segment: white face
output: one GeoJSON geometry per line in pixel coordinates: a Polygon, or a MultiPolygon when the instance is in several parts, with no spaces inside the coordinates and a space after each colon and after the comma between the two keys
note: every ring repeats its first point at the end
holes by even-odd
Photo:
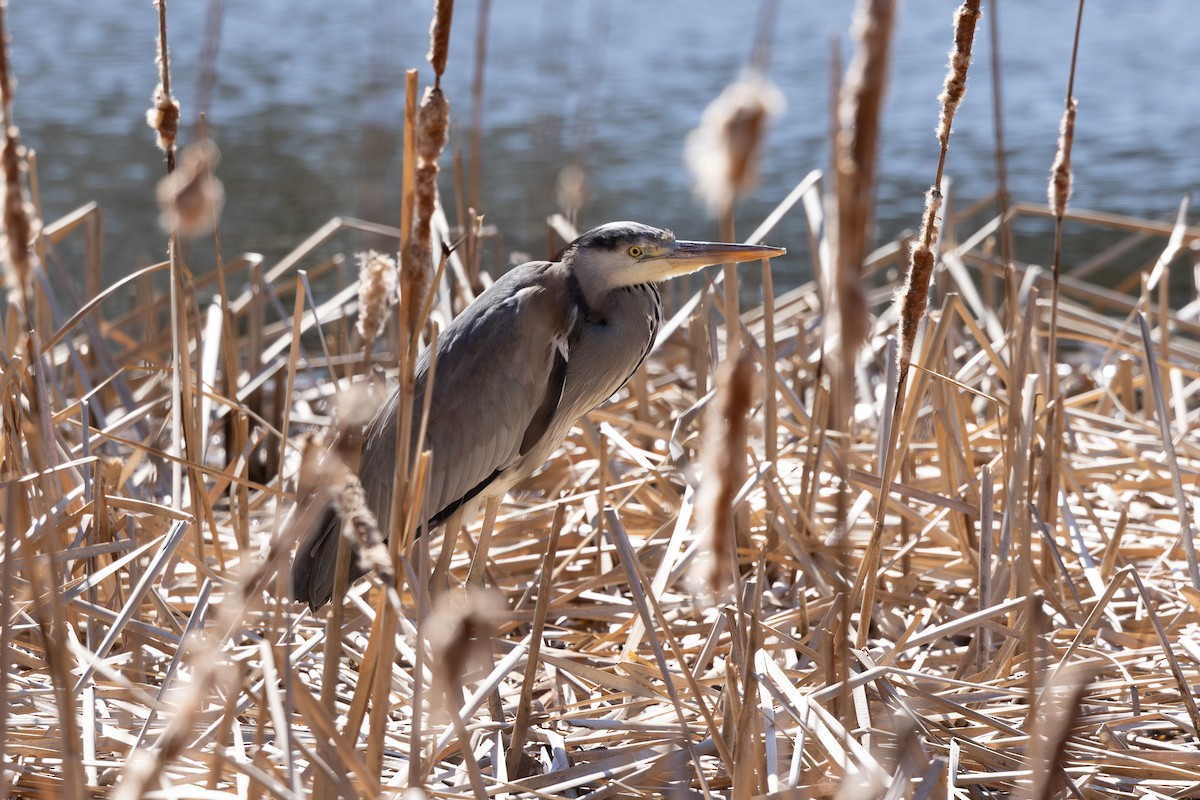
{"type": "Polygon", "coordinates": [[[603,282],[612,288],[658,282],[691,273],[711,264],[743,262],[775,257],[784,253],[782,249],[762,246],[701,242],[678,241],[671,232],[632,222],[616,222],[591,230],[576,240],[574,260],[576,267],[602,277],[603,282]]]}

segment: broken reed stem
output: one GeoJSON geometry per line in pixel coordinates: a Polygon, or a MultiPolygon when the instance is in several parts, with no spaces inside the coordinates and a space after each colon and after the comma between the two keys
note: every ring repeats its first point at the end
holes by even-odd
{"type": "Polygon", "coordinates": [[[941,107],[937,132],[940,150],[935,180],[927,194],[920,232],[910,251],[910,259],[900,299],[900,345],[898,351],[897,390],[895,397],[893,434],[881,466],[881,488],[869,545],[861,566],[850,605],[861,599],[857,644],[864,647],[868,636],[885,520],[889,504],[895,469],[901,454],[895,452],[899,424],[903,414],[908,374],[917,332],[928,302],[929,284],[935,262],[933,249],[938,233],[938,213],[943,199],[940,190],[954,114],[964,95],[976,24],[980,14],[980,0],[965,0],[955,14],[955,42],[943,91],[939,98],[941,107]]]}

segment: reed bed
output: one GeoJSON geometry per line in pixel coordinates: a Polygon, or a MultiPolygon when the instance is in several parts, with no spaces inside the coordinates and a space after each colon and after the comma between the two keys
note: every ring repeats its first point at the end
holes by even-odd
{"type": "MultiPolygon", "coordinates": [[[[1200,488],[1200,301],[1172,310],[1164,287],[1180,253],[1198,248],[1200,229],[1133,218],[1016,201],[991,218],[992,197],[941,219],[928,308],[897,380],[898,285],[913,242],[890,241],[861,258],[863,330],[853,364],[834,385],[823,340],[831,288],[811,281],[716,325],[729,300],[710,284],[680,306],[642,370],[616,398],[584,419],[549,462],[507,498],[495,518],[467,525],[447,563],[451,591],[430,584],[442,539],[392,542],[395,576],[358,581],[330,615],[315,616],[284,597],[290,551],[314,510],[296,501],[331,479],[308,471],[323,438],[351,463],[353,425],[410,361],[424,314],[404,323],[352,280],[353,254],[324,258],[361,231],[390,239],[399,253],[407,230],[336,217],[270,268],[251,253],[193,272],[176,259],[134,274],[67,313],[54,262],[39,258],[27,304],[9,306],[2,366],[0,627],[0,793],[14,797],[299,797],[1148,798],[1200,796],[1200,595],[1192,540],[1200,488]],[[1027,264],[1007,236],[1013,225],[1053,221],[1162,244],[1154,264],[1130,263],[1126,242],[1084,264],[1027,264]],[[722,536],[704,536],[703,466],[737,462],[737,480],[720,486],[722,536]],[[172,295],[110,314],[127,285],[170,271],[172,295]],[[1105,261],[1142,277],[1122,289],[1090,284],[1084,272],[1105,261]],[[741,335],[737,364],[716,370],[727,329],[741,335]],[[476,571],[488,593],[459,590],[476,571]],[[360,295],[373,318],[361,329],[360,295]]],[[[422,280],[435,325],[474,293],[479,264],[446,248],[422,280]]],[[[831,251],[822,217],[825,177],[813,172],[753,236],[769,239],[772,225],[804,208],[817,254],[831,251]]],[[[39,229],[34,253],[78,235],[94,242],[100,223],[92,205],[39,229]]],[[[420,206],[421,226],[438,242],[453,239],[440,206],[420,206]]],[[[419,497],[423,463],[415,463],[406,490],[419,497]]],[[[447,47],[450,4],[442,3],[439,33],[447,47]]]]}

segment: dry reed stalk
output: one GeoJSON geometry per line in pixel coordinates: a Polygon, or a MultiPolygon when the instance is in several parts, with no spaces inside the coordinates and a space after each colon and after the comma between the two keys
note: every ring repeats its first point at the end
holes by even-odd
{"type": "MultiPolygon", "coordinates": [[[[1007,159],[1004,136],[1002,82],[998,13],[999,0],[989,0],[989,31],[991,79],[993,110],[993,149],[997,183],[996,194],[997,211],[1000,218],[999,236],[1001,257],[1006,264],[1013,260],[1015,252],[1009,209],[1011,204],[1007,181],[1007,159]]],[[[983,286],[985,303],[991,304],[994,279],[988,279],[983,286]]]]}
{"type": "Polygon", "coordinates": [[[480,178],[483,154],[483,124],[485,71],[491,0],[480,0],[476,25],[475,52],[471,89],[470,142],[469,168],[465,200],[467,215],[465,222],[464,259],[471,290],[475,293],[482,291],[483,285],[480,280],[480,258],[478,238],[480,203],[480,178]]]}
{"type": "Polygon", "coordinates": [[[863,263],[870,245],[876,165],[882,106],[886,92],[891,36],[896,6],[892,0],[863,0],[856,6],[851,34],[857,45],[839,94],[834,145],[835,200],[832,206],[835,256],[831,265],[835,272],[824,283],[831,296],[826,320],[839,346],[830,351],[834,385],[834,425],[842,431],[851,419],[854,394],[853,378],[856,359],[870,323],[862,281],[863,263]]]}
{"type": "Polygon", "coordinates": [[[1071,190],[1071,152],[1074,136],[1077,102],[1073,92],[1075,78],[1084,0],[1079,0],[1074,35],[1069,78],[1064,113],[1060,123],[1058,141],[1048,189],[1049,204],[1055,220],[1051,299],[1046,370],[1047,402],[1051,407],[1047,423],[1046,466],[1041,494],[1041,512],[1052,529],[1056,525],[1058,486],[1056,481],[1063,436],[1063,425],[1057,364],[1063,223],[1071,190]]]}
{"type": "Polygon", "coordinates": [[[159,72],[159,80],[152,97],[153,106],[146,114],[147,124],[156,132],[156,144],[166,157],[168,173],[174,172],[175,164],[176,144],[178,137],[180,114],[180,104],[171,94],[170,81],[169,52],[167,43],[166,0],[153,0],[158,18],[158,33],[155,63],[159,72]]]}
{"type": "MultiPolygon", "coordinates": [[[[403,310],[417,302],[417,296],[407,284],[413,274],[403,269],[404,258],[412,239],[413,229],[417,115],[417,70],[408,70],[406,74],[405,153],[400,238],[402,311],[399,315],[400,397],[397,404],[396,453],[407,454],[412,436],[411,423],[417,331],[410,327],[410,317],[403,310]]],[[[390,675],[395,649],[396,609],[387,596],[398,589],[393,582],[380,593],[375,607],[376,624],[372,631],[368,655],[371,674],[360,684],[346,727],[347,734],[357,736],[364,718],[363,713],[370,697],[370,734],[366,759],[367,767],[375,774],[382,769],[385,740],[383,732],[390,702],[390,675]]],[[[392,506],[387,517],[386,532],[391,565],[398,565],[403,541],[406,537],[404,505],[408,495],[411,466],[407,457],[397,458],[393,487],[392,506]]],[[[394,569],[393,573],[397,578],[404,573],[394,569]]]]}

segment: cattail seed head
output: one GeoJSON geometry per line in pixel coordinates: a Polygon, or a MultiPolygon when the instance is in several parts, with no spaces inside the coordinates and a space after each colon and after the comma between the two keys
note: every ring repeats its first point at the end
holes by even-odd
{"type": "Polygon", "coordinates": [[[901,339],[898,357],[900,366],[905,369],[910,363],[918,328],[928,302],[930,282],[935,262],[934,247],[938,234],[938,215],[942,202],[942,195],[936,186],[927,191],[921,229],[910,250],[910,261],[905,282],[901,290],[900,305],[900,327],[901,339]]]}
{"type": "Polygon", "coordinates": [[[220,160],[219,149],[209,140],[204,140],[186,148],[181,154],[178,167],[160,180],[157,189],[157,197],[160,208],[160,223],[165,230],[187,237],[202,235],[213,230],[223,207],[224,197],[223,185],[215,175],[215,169],[220,160]]]}
{"type": "Polygon", "coordinates": [[[1071,147],[1073,142],[1077,103],[1074,97],[1070,97],[1060,123],[1056,155],[1051,172],[1051,179],[1048,190],[1050,207],[1055,216],[1061,218],[1065,213],[1072,186],[1071,159],[1071,147]]]}
{"type": "Polygon", "coordinates": [[[757,165],[761,143],[770,120],[781,112],[784,104],[783,95],[771,81],[757,71],[749,71],[739,80],[727,87],[704,111],[700,125],[688,135],[685,145],[685,159],[694,177],[696,194],[713,211],[718,213],[729,207],[737,197],[753,187],[757,178],[757,165]]]}
{"type": "Polygon", "coordinates": [[[397,298],[397,267],[394,259],[387,255],[371,250],[356,255],[359,266],[359,315],[357,327],[360,336],[366,341],[374,341],[383,333],[391,309],[397,298]]]}
{"type": "Polygon", "coordinates": [[[430,50],[427,57],[436,74],[438,83],[446,67],[454,3],[453,0],[435,0],[435,11],[430,30],[430,50]]]}
{"type": "Polygon", "coordinates": [[[450,109],[444,94],[440,88],[428,87],[420,105],[416,137],[416,150],[418,158],[427,162],[436,163],[439,159],[447,140],[450,109]]]}
{"type": "Polygon", "coordinates": [[[447,140],[449,121],[449,106],[440,88],[429,87],[421,103],[416,124],[415,145],[417,164],[414,172],[412,234],[407,245],[401,254],[401,269],[403,313],[411,332],[417,330],[423,322],[419,317],[423,301],[431,285],[434,269],[431,225],[437,202],[437,178],[439,171],[438,161],[447,140]]]}
{"type": "Polygon", "coordinates": [[[975,30],[980,13],[979,0],[966,0],[955,13],[955,46],[950,55],[949,67],[945,80],[943,91],[939,97],[941,108],[937,136],[943,148],[947,147],[954,115],[965,93],[968,68],[970,64],[975,30]]]}

